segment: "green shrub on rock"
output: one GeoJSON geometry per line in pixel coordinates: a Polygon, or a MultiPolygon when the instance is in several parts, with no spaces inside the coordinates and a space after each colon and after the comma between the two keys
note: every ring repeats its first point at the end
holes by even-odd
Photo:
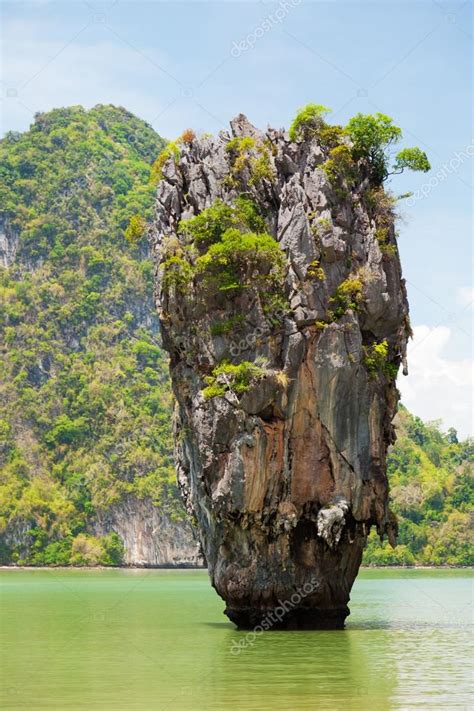
{"type": "Polygon", "coordinates": [[[289,129],[289,136],[291,141],[305,140],[318,135],[327,125],[324,120],[324,116],[331,111],[328,107],[317,104],[309,104],[299,110],[289,129]]]}
{"type": "Polygon", "coordinates": [[[163,272],[162,284],[166,290],[173,286],[182,290],[196,277],[197,287],[219,291],[238,291],[245,288],[257,288],[264,305],[270,303],[277,294],[283,297],[285,258],[276,240],[267,233],[265,221],[258,206],[246,196],[238,196],[231,206],[219,199],[196,216],[180,222],[177,231],[188,240],[188,244],[183,247],[179,241],[169,245],[169,255],[162,264],[163,272]]]}
{"type": "Polygon", "coordinates": [[[194,274],[193,267],[187,260],[182,257],[177,255],[172,255],[162,263],[163,275],[162,283],[164,288],[168,290],[174,286],[177,290],[182,291],[189,283],[192,279],[194,274]]]}
{"type": "Polygon", "coordinates": [[[357,167],[350,149],[347,145],[343,144],[336,147],[330,150],[329,157],[321,166],[329,180],[333,184],[336,194],[339,199],[343,200],[348,196],[348,192],[345,186],[354,182],[357,176],[357,167]]]}
{"type": "Polygon", "coordinates": [[[330,299],[331,308],[328,313],[329,317],[335,320],[340,318],[350,309],[357,312],[363,297],[363,282],[358,276],[353,277],[349,277],[338,286],[334,294],[330,299]]]}
{"type": "Polygon", "coordinates": [[[259,233],[267,232],[267,227],[263,216],[258,205],[249,198],[244,196],[238,196],[235,202],[236,213],[238,220],[238,225],[247,228],[251,231],[259,233]]]}
{"type": "Polygon", "coordinates": [[[364,352],[363,363],[372,378],[374,377],[380,372],[390,377],[396,377],[399,368],[393,363],[389,362],[389,348],[387,340],[384,339],[383,341],[374,343],[369,346],[364,346],[364,352]]]}
{"type": "Polygon", "coordinates": [[[151,167],[150,182],[155,186],[163,177],[163,168],[170,158],[176,163],[180,156],[179,139],[176,141],[169,142],[152,165],[151,167]]]}
{"type": "Polygon", "coordinates": [[[205,378],[207,385],[202,392],[204,397],[208,399],[219,396],[223,396],[226,392],[230,390],[237,394],[242,394],[249,388],[252,383],[262,378],[267,374],[267,370],[257,363],[245,361],[237,365],[230,363],[226,361],[215,367],[212,372],[212,375],[205,378]]]}
{"type": "Polygon", "coordinates": [[[277,284],[282,277],[284,266],[284,256],[274,238],[266,233],[259,234],[250,232],[244,234],[236,228],[230,228],[223,233],[220,242],[211,245],[207,252],[196,260],[196,271],[206,279],[215,283],[220,291],[243,288],[254,283],[264,282],[277,284]]]}
{"type": "MultiPolygon", "coordinates": [[[[323,167],[329,179],[334,182],[338,191],[342,190],[340,183],[342,179],[351,180],[357,176],[357,166],[361,168],[373,186],[381,185],[391,175],[403,172],[405,169],[427,172],[431,167],[425,152],[416,147],[403,149],[396,154],[394,164],[390,168],[391,148],[402,139],[402,130],[394,124],[392,118],[382,113],[366,114],[359,113],[350,119],[346,127],[328,125],[324,117],[331,111],[327,107],[316,104],[309,104],[298,111],[289,129],[290,140],[297,142],[317,138],[322,147],[330,150],[330,155],[323,167]]],[[[339,196],[342,200],[344,196],[341,191],[339,196]]]]}
{"type": "Polygon", "coordinates": [[[196,246],[209,246],[219,241],[226,230],[232,227],[238,227],[243,230],[248,229],[257,232],[266,232],[266,225],[258,207],[252,200],[240,195],[236,200],[234,205],[229,205],[218,199],[210,206],[194,217],[180,221],[178,228],[179,233],[190,238],[196,246]]]}
{"type": "Polygon", "coordinates": [[[272,153],[269,146],[265,143],[258,142],[255,138],[247,136],[245,137],[236,137],[230,140],[226,146],[226,150],[230,155],[231,170],[224,180],[225,187],[236,189],[245,189],[245,183],[247,179],[250,186],[259,187],[264,180],[272,181],[275,176],[271,160],[272,153]]]}
{"type": "Polygon", "coordinates": [[[256,187],[264,180],[272,181],[274,177],[274,171],[271,162],[270,153],[266,147],[259,147],[258,151],[259,155],[251,163],[250,169],[251,175],[250,174],[249,184],[256,187]]]}
{"type": "Polygon", "coordinates": [[[324,270],[320,265],[319,260],[314,260],[309,266],[306,273],[306,277],[312,279],[316,279],[322,281],[326,278],[324,270]]]}
{"type": "Polygon", "coordinates": [[[402,139],[402,130],[393,124],[393,119],[386,115],[380,113],[364,115],[359,113],[348,122],[346,131],[352,143],[352,153],[355,160],[361,160],[366,162],[371,182],[376,185],[380,185],[392,174],[401,172],[407,168],[413,170],[427,172],[431,167],[425,153],[418,148],[404,149],[398,153],[392,170],[390,170],[390,148],[402,139]]]}

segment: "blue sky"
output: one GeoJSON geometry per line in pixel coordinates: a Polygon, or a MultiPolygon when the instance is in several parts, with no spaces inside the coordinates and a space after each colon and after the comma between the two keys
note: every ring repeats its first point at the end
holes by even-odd
{"type": "Polygon", "coordinates": [[[279,2],[146,2],[66,0],[3,3],[1,105],[3,130],[26,130],[34,112],[74,104],[112,103],[122,105],[152,124],[166,138],[177,137],[186,126],[213,133],[225,128],[230,118],[242,111],[258,126],[288,126],[297,108],[311,101],[333,107],[332,121],[345,122],[353,113],[381,111],[392,116],[404,131],[404,145],[419,145],[427,152],[432,164],[431,174],[405,174],[390,185],[398,194],[412,189],[417,198],[400,204],[401,217],[399,242],[416,337],[410,348],[411,375],[398,381],[406,404],[424,419],[443,418],[445,426],[455,425],[463,435],[472,431],[470,388],[472,384],[472,97],[472,3],[435,0],[396,2],[310,2],[306,0],[283,0],[279,2]]]}

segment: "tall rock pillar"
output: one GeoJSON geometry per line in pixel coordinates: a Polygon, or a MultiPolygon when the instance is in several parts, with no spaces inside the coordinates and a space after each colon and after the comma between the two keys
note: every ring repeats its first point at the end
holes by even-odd
{"type": "Polygon", "coordinates": [[[360,166],[334,162],[332,148],[315,138],[293,144],[283,130],[259,131],[242,114],[232,121],[230,134],[198,138],[188,131],[163,165],[152,237],[157,269],[156,294],[164,345],[170,356],[170,368],[176,401],[175,436],[178,479],[188,509],[197,527],[213,585],[226,604],[226,615],[240,627],[341,628],[348,613],[349,597],[371,526],[393,541],[397,526],[389,511],[385,453],[394,436],[391,422],[399,399],[394,380],[404,356],[409,327],[407,301],[394,234],[392,206],[383,188],[368,185],[360,166]],[[275,609],[283,610],[276,621],[266,624],[275,609]]]}

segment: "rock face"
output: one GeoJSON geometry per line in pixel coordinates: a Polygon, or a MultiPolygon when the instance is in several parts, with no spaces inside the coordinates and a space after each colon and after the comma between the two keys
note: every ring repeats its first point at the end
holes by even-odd
{"type": "MultiPolygon", "coordinates": [[[[276,607],[284,610],[275,624],[281,627],[340,628],[349,612],[347,603],[371,525],[394,541],[397,524],[389,511],[385,452],[395,437],[391,423],[399,396],[393,380],[404,355],[409,328],[406,295],[394,236],[393,219],[382,190],[370,191],[362,174],[350,179],[330,180],[326,169],[329,150],[313,139],[292,144],[284,131],[271,129],[261,134],[242,114],[231,122],[231,134],[183,140],[179,155],[166,162],[158,189],[152,244],[157,266],[157,303],[176,398],[175,433],[178,479],[188,510],[195,520],[213,585],[226,604],[226,615],[242,629],[262,624],[276,607]],[[282,259],[248,244],[239,263],[240,247],[226,252],[215,236],[197,240],[185,221],[220,202],[234,207],[242,195],[258,209],[282,259]]],[[[244,240],[252,225],[239,217],[233,219],[244,240]]],[[[211,234],[213,223],[206,218],[204,227],[211,234]]]]}
{"type": "Polygon", "coordinates": [[[19,241],[19,232],[12,227],[8,218],[0,214],[0,265],[6,268],[10,267],[13,263],[18,249],[19,241]]]}
{"type": "Polygon", "coordinates": [[[94,524],[93,533],[100,536],[113,532],[117,532],[124,544],[124,564],[128,566],[141,567],[192,567],[202,565],[202,559],[199,553],[198,544],[194,538],[189,524],[182,521],[173,521],[167,514],[156,507],[148,500],[129,496],[99,515],[94,524]]]}

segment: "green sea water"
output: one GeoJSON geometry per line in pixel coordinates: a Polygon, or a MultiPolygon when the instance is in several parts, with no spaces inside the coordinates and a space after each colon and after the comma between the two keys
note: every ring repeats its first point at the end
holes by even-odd
{"type": "Polygon", "coordinates": [[[223,603],[211,588],[205,571],[124,570],[1,570],[1,641],[0,654],[2,681],[0,708],[5,709],[117,710],[244,710],[248,711],[322,709],[383,711],[387,709],[473,709],[471,641],[473,572],[462,570],[363,570],[354,585],[348,621],[345,631],[267,632],[252,638],[236,630],[223,615],[223,603]],[[237,654],[235,642],[245,639],[245,644],[237,654]]]}

